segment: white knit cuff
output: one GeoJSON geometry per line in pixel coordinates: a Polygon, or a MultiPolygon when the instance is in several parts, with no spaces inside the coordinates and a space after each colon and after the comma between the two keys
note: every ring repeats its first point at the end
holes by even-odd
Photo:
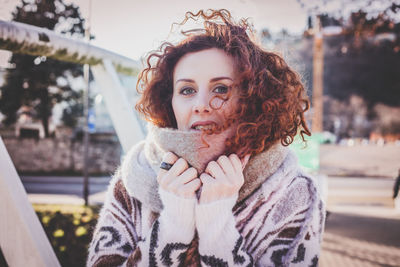
{"type": "Polygon", "coordinates": [[[207,243],[213,243],[216,238],[223,232],[227,230],[229,231],[232,229],[227,229],[228,224],[232,224],[234,220],[232,209],[236,202],[238,196],[237,194],[229,198],[216,201],[210,203],[202,204],[197,204],[195,209],[196,227],[199,235],[199,239],[207,243]]]}
{"type": "Polygon", "coordinates": [[[195,219],[194,214],[195,210],[196,198],[185,198],[177,196],[160,188],[159,189],[159,193],[164,207],[160,215],[160,219],[167,225],[176,229],[179,235],[193,237],[195,229],[195,219]]]}

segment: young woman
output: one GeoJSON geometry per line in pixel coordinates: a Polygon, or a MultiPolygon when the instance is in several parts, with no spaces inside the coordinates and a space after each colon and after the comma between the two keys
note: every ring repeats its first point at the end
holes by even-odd
{"type": "Polygon", "coordinates": [[[249,38],[251,29],[244,19],[236,24],[226,10],[188,13],[183,23],[190,19],[204,19],[204,29],[185,32],[186,38],[176,45],[166,44],[157,52],[150,54],[146,67],[139,77],[138,87],[142,97],[135,108],[150,122],[148,137],[130,150],[111,182],[89,250],[88,266],[317,266],[321,239],[324,226],[324,206],[320,199],[313,179],[299,168],[295,155],[287,148],[296,134],[310,134],[305,122],[304,113],[309,106],[305,91],[297,74],[291,70],[280,56],[262,49],[249,38]]]}

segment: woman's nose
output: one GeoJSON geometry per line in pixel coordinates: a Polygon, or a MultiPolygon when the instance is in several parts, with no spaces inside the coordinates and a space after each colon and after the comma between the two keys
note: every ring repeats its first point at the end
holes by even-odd
{"type": "Polygon", "coordinates": [[[193,107],[193,111],[196,113],[209,113],[211,110],[210,105],[210,101],[208,97],[199,95],[195,102],[193,107]]]}

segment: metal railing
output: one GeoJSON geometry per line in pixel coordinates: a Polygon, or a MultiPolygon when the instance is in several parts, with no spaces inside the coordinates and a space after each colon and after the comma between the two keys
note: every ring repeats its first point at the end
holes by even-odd
{"type": "MultiPolygon", "coordinates": [[[[37,56],[44,56],[58,60],[81,64],[89,64],[96,83],[103,97],[122,147],[125,152],[132,146],[144,137],[145,132],[129,101],[118,77],[117,72],[136,76],[140,68],[139,63],[126,57],[89,44],[83,41],[65,37],[47,29],[37,27],[16,22],[0,21],[0,49],[7,50],[12,52],[37,56]]],[[[29,201],[25,190],[0,136],[0,246],[7,261],[10,266],[60,266],[42,227],[29,201]]]]}
{"type": "Polygon", "coordinates": [[[124,151],[126,151],[139,140],[144,139],[144,130],[139,122],[131,105],[128,101],[126,94],[117,75],[118,72],[131,75],[137,75],[140,69],[140,64],[136,61],[104,49],[89,44],[83,41],[70,38],[57,34],[50,30],[16,22],[8,22],[0,20],[0,49],[8,50],[14,53],[19,53],[37,56],[44,56],[58,60],[81,64],[89,64],[95,79],[103,96],[115,129],[124,151]]]}

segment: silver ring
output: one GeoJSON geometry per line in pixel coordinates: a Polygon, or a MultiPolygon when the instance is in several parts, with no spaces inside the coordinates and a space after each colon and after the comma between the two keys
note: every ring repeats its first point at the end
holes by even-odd
{"type": "Polygon", "coordinates": [[[161,162],[160,167],[160,168],[168,171],[173,166],[174,165],[169,163],[163,162],[161,162]]]}

